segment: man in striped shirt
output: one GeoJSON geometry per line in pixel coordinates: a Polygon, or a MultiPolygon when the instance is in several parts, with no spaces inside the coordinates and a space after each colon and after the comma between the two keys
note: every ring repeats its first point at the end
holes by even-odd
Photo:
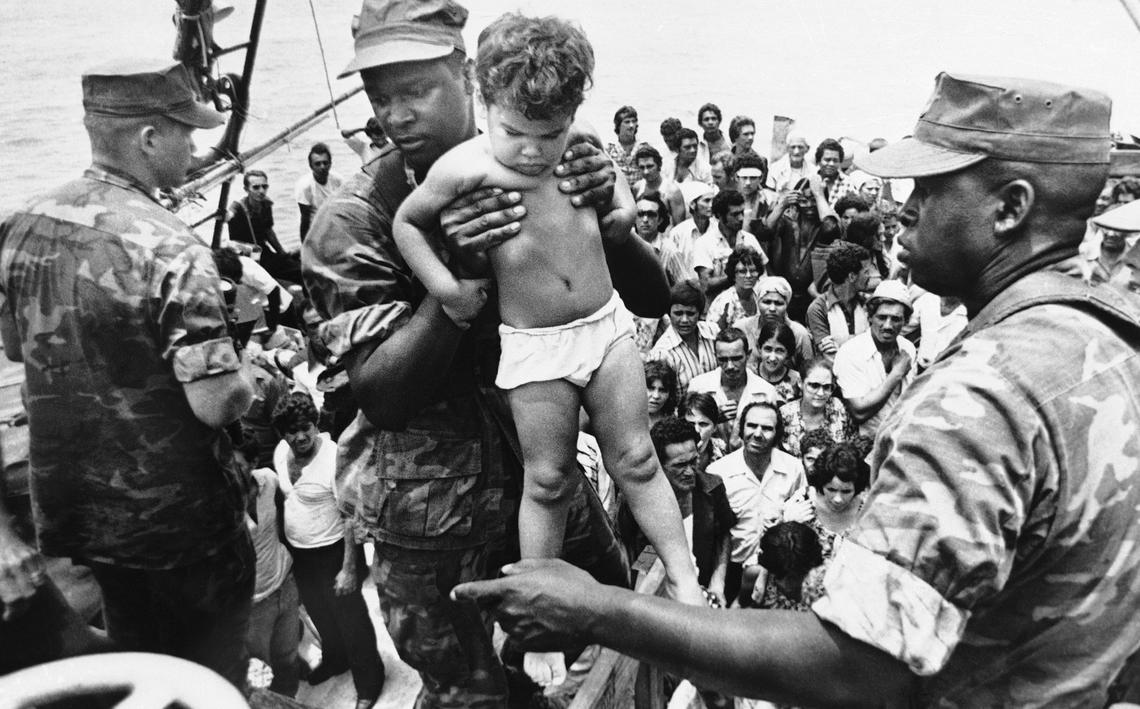
{"type": "Polygon", "coordinates": [[[676,372],[679,393],[685,392],[691,379],[696,376],[715,369],[717,365],[714,344],[718,329],[715,324],[699,319],[706,306],[704,294],[692,281],[684,281],[673,286],[670,293],[669,326],[655,344],[649,354],[648,359],[662,361],[670,365],[676,372]]]}

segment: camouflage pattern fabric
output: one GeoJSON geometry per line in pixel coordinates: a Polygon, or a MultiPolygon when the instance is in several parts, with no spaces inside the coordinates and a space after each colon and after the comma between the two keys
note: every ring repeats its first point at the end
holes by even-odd
{"type": "MultiPolygon", "coordinates": [[[[509,409],[493,385],[498,357],[497,310],[492,303],[461,340],[450,368],[438,373],[440,398],[412,417],[402,431],[379,430],[360,413],[338,439],[338,494],[343,512],[355,518],[357,530],[371,538],[409,549],[455,550],[474,547],[505,535],[503,454],[508,445],[503,436],[504,425],[510,426],[509,409]]],[[[390,149],[354,177],[320,209],[302,247],[305,281],[317,310],[326,320],[320,330],[335,359],[357,347],[382,341],[404,324],[426,293],[401,258],[391,235],[391,216],[410,189],[399,152],[390,149]]]]}
{"type": "Polygon", "coordinates": [[[179,220],[155,203],[143,188],[124,176],[93,168],[82,177],[29,204],[0,225],[0,288],[22,344],[28,394],[32,501],[39,543],[43,553],[145,569],[173,568],[203,559],[241,534],[245,483],[233,463],[228,437],[196,420],[181,385],[217,374],[236,371],[241,364],[226,331],[225,308],[212,255],[179,220]]]}
{"type": "MultiPolygon", "coordinates": [[[[1132,296],[1108,286],[1078,289],[1080,306],[1041,303],[1011,313],[1015,285],[975,316],[965,336],[953,343],[901,398],[876,440],[873,468],[878,471],[862,519],[838,550],[825,581],[826,595],[812,607],[822,619],[906,662],[921,678],[919,704],[926,706],[1010,706],[1103,707],[1108,684],[1140,642],[1140,526],[1136,523],[1140,486],[1140,310],[1132,296]],[[1119,317],[1091,310],[1092,295],[1099,292],[1126,305],[1134,314],[1119,317]]],[[[1071,281],[1058,275],[1048,297],[1071,281]]],[[[1075,263],[1061,266],[1070,275],[1075,263]]]]}
{"type": "Polygon", "coordinates": [[[488,562],[486,550],[478,549],[441,553],[408,551],[389,546],[377,546],[373,572],[382,612],[400,658],[418,672],[423,684],[415,705],[417,709],[467,708],[496,708],[505,706],[508,692],[506,676],[492,645],[492,622],[475,604],[451,602],[448,596],[452,587],[462,582],[487,578],[488,562]]]}

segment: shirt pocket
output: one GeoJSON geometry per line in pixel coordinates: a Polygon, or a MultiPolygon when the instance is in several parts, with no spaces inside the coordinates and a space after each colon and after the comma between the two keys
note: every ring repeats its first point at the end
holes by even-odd
{"type": "Polygon", "coordinates": [[[380,431],[376,447],[378,496],[377,502],[380,527],[389,533],[409,537],[465,536],[471,532],[474,501],[481,469],[482,447],[479,439],[431,431],[406,430],[402,431],[380,431]]]}

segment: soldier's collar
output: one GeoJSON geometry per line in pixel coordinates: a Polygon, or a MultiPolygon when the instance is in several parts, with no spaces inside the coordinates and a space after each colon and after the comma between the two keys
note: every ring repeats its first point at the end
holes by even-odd
{"type": "Polygon", "coordinates": [[[95,163],[84,172],[86,177],[142,193],[157,204],[160,204],[153,191],[136,178],[125,172],[110,166],[95,163]]]}

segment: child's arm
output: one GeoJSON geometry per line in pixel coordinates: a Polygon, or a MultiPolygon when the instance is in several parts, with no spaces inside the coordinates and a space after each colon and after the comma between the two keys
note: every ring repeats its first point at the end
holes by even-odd
{"type": "Polygon", "coordinates": [[[476,291],[486,286],[484,281],[468,281],[458,279],[441,260],[433,247],[431,235],[438,224],[440,212],[457,197],[481,186],[484,176],[471,173],[470,160],[464,160],[459,154],[471,155],[466,143],[438,159],[422,183],[403,201],[393,220],[393,237],[402,256],[429,293],[440,301],[448,315],[457,321],[467,321],[476,316],[484,303],[476,291]]]}

